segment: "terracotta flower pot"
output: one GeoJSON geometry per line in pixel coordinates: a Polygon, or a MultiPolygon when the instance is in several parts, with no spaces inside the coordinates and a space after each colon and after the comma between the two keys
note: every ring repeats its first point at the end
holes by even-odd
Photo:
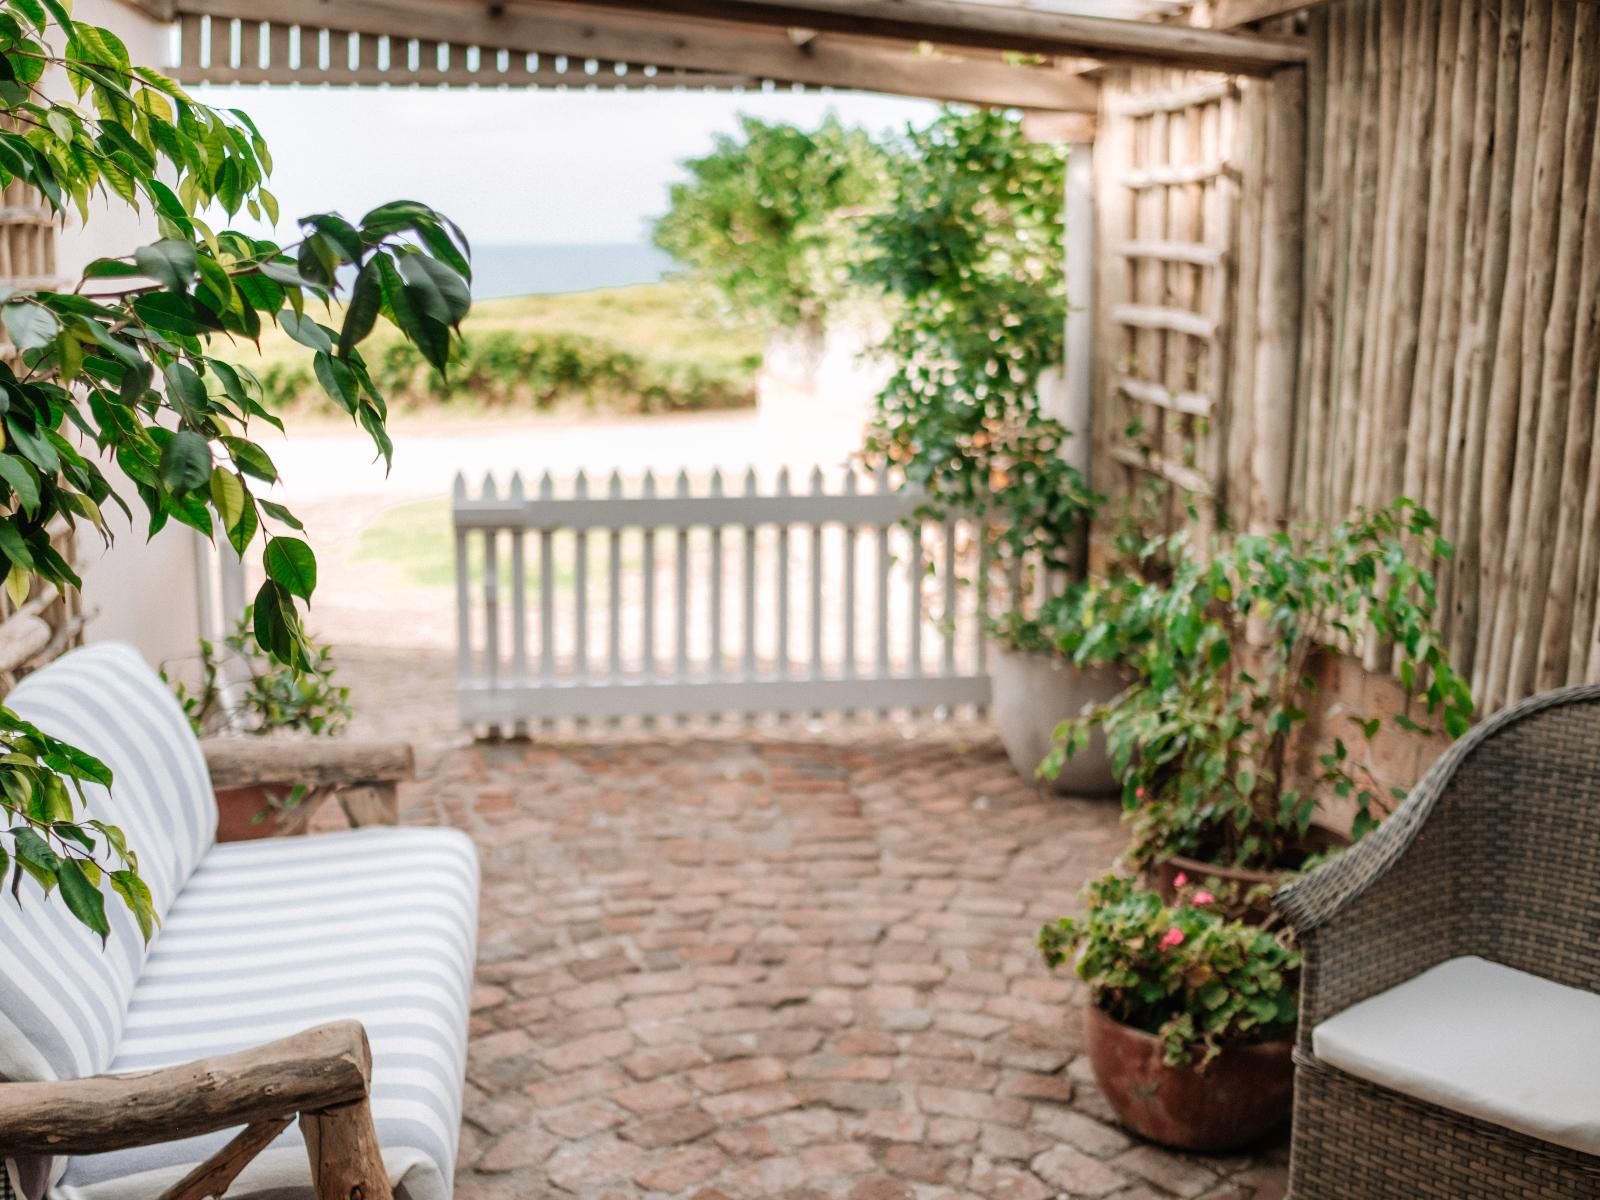
{"type": "MultiPolygon", "coordinates": [[[[1056,725],[1092,706],[1112,700],[1127,685],[1123,673],[1111,667],[1083,669],[1056,655],[1014,652],[994,644],[990,671],[992,688],[991,713],[1013,768],[1029,780],[1036,779],[1035,771],[1051,749],[1056,725]]],[[[1115,795],[1121,787],[1113,772],[1102,731],[1095,730],[1086,749],[1063,764],[1061,772],[1050,785],[1057,793],[1084,796],[1115,795]]]]}
{"type": "Polygon", "coordinates": [[[1288,1040],[1238,1046],[1225,1050],[1204,1068],[1166,1066],[1160,1041],[1154,1036],[1119,1023],[1092,1004],[1085,1007],[1086,1044],[1097,1083],[1124,1125],[1147,1140],[1177,1149],[1215,1153],[1241,1148],[1265,1137],[1290,1117],[1293,1092],[1292,1042],[1288,1040]]]}
{"type": "MultiPolygon", "coordinates": [[[[1295,872],[1288,869],[1263,870],[1228,866],[1212,862],[1175,855],[1148,865],[1143,872],[1143,880],[1146,886],[1160,895],[1164,903],[1172,904],[1178,891],[1177,876],[1183,874],[1192,885],[1211,886],[1223,899],[1221,910],[1226,917],[1260,925],[1276,915],[1270,896],[1295,872]],[[1262,885],[1267,885],[1256,900],[1249,902],[1227,902],[1227,894],[1242,897],[1262,885]]],[[[1309,854],[1350,846],[1349,838],[1332,830],[1313,825],[1304,847],[1309,854]]]]}
{"type": "Polygon", "coordinates": [[[215,792],[219,818],[217,837],[218,842],[246,841],[304,832],[303,821],[289,820],[295,813],[271,806],[268,789],[259,787],[220,789],[215,792]],[[265,818],[257,822],[257,816],[264,812],[265,818]]]}

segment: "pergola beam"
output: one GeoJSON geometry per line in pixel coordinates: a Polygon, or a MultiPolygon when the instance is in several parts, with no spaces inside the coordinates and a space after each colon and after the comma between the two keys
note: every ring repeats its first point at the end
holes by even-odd
{"type": "Polygon", "coordinates": [[[1234,30],[1257,22],[1295,13],[1319,6],[1328,0],[1219,0],[1212,12],[1212,26],[1220,30],[1234,30]]]}
{"type": "Polygon", "coordinates": [[[763,26],[801,26],[830,32],[968,48],[1097,58],[1108,62],[1162,65],[1260,75],[1307,61],[1307,49],[1302,41],[1144,21],[1077,15],[1008,5],[971,3],[966,0],[649,0],[585,0],[589,4],[609,8],[663,12],[763,26]]]}
{"type": "Polygon", "coordinates": [[[257,0],[176,0],[176,14],[274,23],[528,53],[702,71],[849,90],[865,90],[971,104],[1092,113],[1099,105],[1096,85],[1052,66],[1023,66],[987,59],[959,59],[827,33],[796,43],[786,27],[748,26],[562,3],[485,4],[420,0],[278,0],[266,7],[257,0]]]}

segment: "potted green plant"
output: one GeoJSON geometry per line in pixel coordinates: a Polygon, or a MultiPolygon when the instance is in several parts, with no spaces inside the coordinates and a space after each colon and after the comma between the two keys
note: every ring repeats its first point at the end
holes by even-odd
{"type": "Polygon", "coordinates": [[[1292,1037],[1297,1018],[1299,954],[1286,937],[1222,915],[1211,893],[1186,886],[1172,904],[1127,878],[1111,874],[1089,885],[1089,910],[1083,918],[1066,917],[1041,929],[1038,947],[1051,969],[1070,961],[1090,991],[1084,1013],[1086,1047],[1097,1083],[1122,1122],[1141,1137],[1182,1150],[1219,1151],[1246,1146],[1271,1132],[1289,1116],[1293,1090],[1292,1037]]]}
{"type": "MultiPolygon", "coordinates": [[[[886,158],[890,185],[885,203],[863,221],[855,278],[887,301],[888,331],[880,349],[893,368],[880,394],[864,454],[869,463],[891,466],[927,498],[920,517],[938,519],[955,512],[975,518],[983,532],[965,559],[935,565],[973,585],[981,569],[991,611],[1003,614],[987,624],[993,717],[1008,755],[1020,773],[1033,780],[1058,721],[1112,698],[1123,683],[1113,655],[1077,655],[1057,649],[1059,628],[1075,628],[1073,608],[1083,597],[1085,533],[1102,500],[1063,454],[1071,432],[1040,405],[1040,380],[1062,362],[1067,298],[1060,254],[1065,160],[1061,147],[1028,141],[1015,114],[949,110],[924,129],[910,131],[886,158]],[[1034,585],[1047,576],[1057,596],[1042,606],[1033,604],[1034,585]]],[[[1083,755],[1054,779],[1059,791],[1114,794],[1118,784],[1103,756],[1083,755]]]]}
{"type": "Polygon", "coordinates": [[[1451,553],[1426,511],[1402,499],[1384,509],[1358,513],[1333,528],[1236,537],[1213,545],[1204,560],[1176,540],[1169,580],[1146,588],[1141,607],[1156,636],[1139,663],[1139,679],[1110,702],[1061,725],[1047,771],[1085,749],[1096,726],[1105,732],[1133,831],[1130,859],[1169,893],[1179,871],[1225,886],[1241,904],[1264,897],[1286,872],[1303,869],[1324,852],[1369,833],[1402,791],[1383,788],[1369,754],[1372,742],[1386,726],[1401,737],[1457,736],[1472,722],[1471,689],[1453,667],[1434,621],[1436,600],[1432,567],[1451,553]],[[1350,697],[1339,698],[1338,729],[1324,746],[1310,748],[1299,741],[1315,719],[1331,716],[1315,658],[1362,642],[1369,632],[1391,651],[1406,705],[1400,712],[1365,711],[1350,697]]]}
{"type": "MultiPolygon", "coordinates": [[[[253,635],[254,613],[247,607],[233,631],[224,638],[221,648],[205,638],[199,642],[199,684],[192,690],[163,671],[198,736],[269,736],[282,733],[332,737],[346,729],[352,715],[348,688],[335,682],[331,649],[306,636],[306,660],[300,669],[291,668],[261,651],[253,635]]],[[[247,840],[304,830],[299,816],[311,797],[304,787],[281,789],[260,786],[216,791],[219,816],[219,841],[247,840]]]]}

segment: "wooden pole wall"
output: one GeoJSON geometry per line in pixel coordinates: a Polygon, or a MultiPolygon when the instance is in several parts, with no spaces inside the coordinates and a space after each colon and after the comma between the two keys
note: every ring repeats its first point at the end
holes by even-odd
{"type": "Polygon", "coordinates": [[[1486,712],[1542,688],[1600,676],[1600,458],[1595,447],[1600,383],[1600,7],[1582,0],[1336,0],[1312,19],[1308,98],[1306,246],[1290,520],[1336,521],[1356,505],[1381,505],[1403,494],[1423,502],[1438,518],[1457,555],[1441,582],[1446,637],[1486,712]]]}

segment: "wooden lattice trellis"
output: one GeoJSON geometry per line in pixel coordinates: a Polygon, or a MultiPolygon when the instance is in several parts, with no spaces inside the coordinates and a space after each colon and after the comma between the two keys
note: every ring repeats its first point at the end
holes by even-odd
{"type": "MultiPolygon", "coordinates": [[[[0,591],[0,690],[8,690],[18,677],[81,641],[83,621],[81,598],[75,590],[62,591],[35,577],[28,597],[19,607],[0,591]]],[[[53,216],[28,186],[14,181],[0,193],[0,283],[15,289],[51,287],[58,284],[56,256],[57,225],[53,216]]],[[[63,521],[52,530],[52,544],[69,563],[75,561],[75,536],[72,527],[63,521]]],[[[9,344],[0,344],[0,354],[10,359],[15,353],[9,344]]]]}
{"type": "Polygon", "coordinates": [[[1234,320],[1239,196],[1237,157],[1241,87],[1233,78],[1146,68],[1105,80],[1097,175],[1100,258],[1097,381],[1097,484],[1111,495],[1121,497],[1137,490],[1143,478],[1157,477],[1171,484],[1169,523],[1182,521],[1182,494],[1190,493],[1208,521],[1214,520],[1225,478],[1223,432],[1231,369],[1228,332],[1234,320]]]}

